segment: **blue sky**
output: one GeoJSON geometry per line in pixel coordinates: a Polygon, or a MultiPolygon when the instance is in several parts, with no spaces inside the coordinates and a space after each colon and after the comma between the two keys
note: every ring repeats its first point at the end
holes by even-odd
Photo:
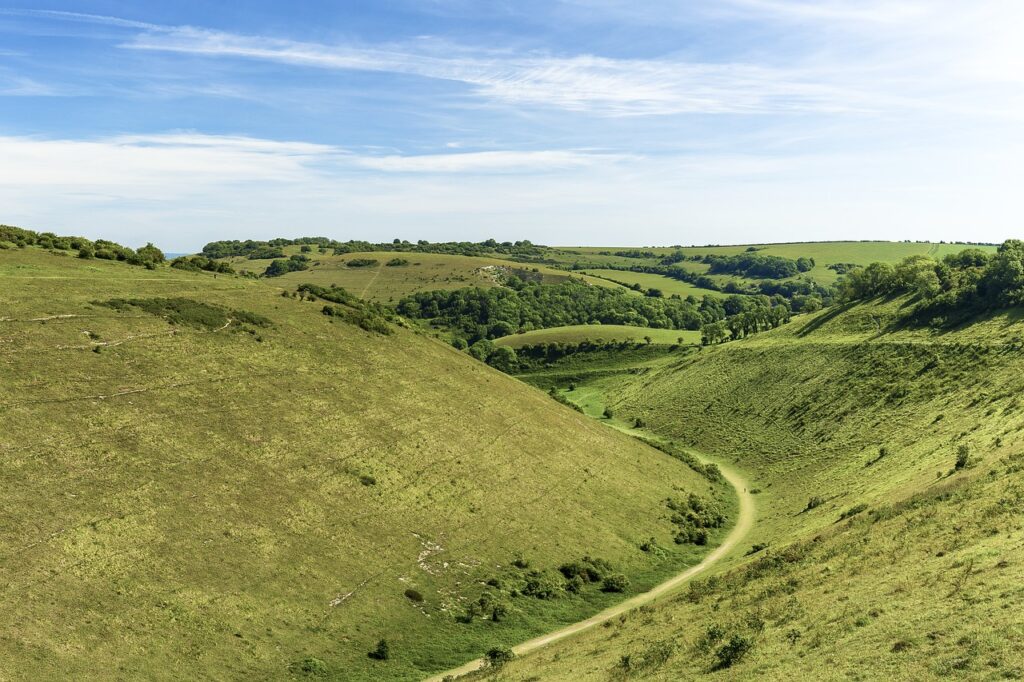
{"type": "Polygon", "coordinates": [[[996,241],[1022,235],[1024,156],[1024,6],[1015,0],[648,0],[644,2],[611,0],[394,0],[286,3],[251,0],[245,3],[104,1],[33,3],[0,7],[0,222],[139,244],[152,240],[170,251],[194,250],[212,239],[322,234],[342,239],[528,239],[545,244],[688,244],[869,238],[996,241]]]}

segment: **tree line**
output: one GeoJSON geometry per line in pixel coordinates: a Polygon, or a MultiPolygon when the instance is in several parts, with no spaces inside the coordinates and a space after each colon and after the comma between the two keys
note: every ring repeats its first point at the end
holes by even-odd
{"type": "Polygon", "coordinates": [[[78,258],[87,259],[99,259],[119,261],[152,269],[166,260],[163,252],[151,243],[137,249],[133,249],[112,241],[100,239],[94,241],[80,236],[59,236],[50,232],[41,233],[12,226],[0,225],[0,250],[32,246],[59,251],[77,251],[78,258]]]}
{"type": "Polygon", "coordinates": [[[876,262],[864,267],[850,270],[839,284],[839,299],[845,301],[867,300],[881,296],[912,294],[919,303],[911,314],[934,323],[948,322],[985,311],[1024,305],[1024,241],[1013,239],[1002,242],[994,254],[973,247],[938,259],[922,255],[910,256],[895,264],[876,262]]]}
{"type": "Polygon", "coordinates": [[[293,239],[279,238],[264,241],[258,240],[226,240],[210,242],[203,247],[202,253],[205,257],[215,259],[242,256],[251,259],[284,258],[283,247],[301,245],[306,253],[315,248],[321,253],[332,251],[334,255],[365,252],[433,253],[450,255],[483,256],[498,254],[507,256],[534,257],[542,255],[547,247],[535,245],[528,240],[499,242],[493,239],[476,242],[443,242],[433,243],[426,240],[411,241],[395,239],[390,242],[373,243],[360,240],[341,241],[324,237],[302,237],[293,239]]]}

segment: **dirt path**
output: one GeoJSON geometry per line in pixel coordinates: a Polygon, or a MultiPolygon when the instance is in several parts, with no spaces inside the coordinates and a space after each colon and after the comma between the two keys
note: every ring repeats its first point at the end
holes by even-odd
{"type": "MultiPolygon", "coordinates": [[[[730,467],[716,462],[728,483],[734,487],[738,496],[739,506],[736,524],[721,544],[712,551],[699,563],[690,567],[648,591],[608,608],[589,618],[514,646],[513,651],[517,656],[521,656],[617,617],[630,610],[653,601],[669,593],[711,567],[730,553],[747,535],[754,523],[754,502],[746,480],[730,467]]],[[[484,659],[476,659],[457,668],[451,669],[428,678],[427,682],[441,682],[445,676],[461,676],[475,671],[483,667],[484,659]]]]}

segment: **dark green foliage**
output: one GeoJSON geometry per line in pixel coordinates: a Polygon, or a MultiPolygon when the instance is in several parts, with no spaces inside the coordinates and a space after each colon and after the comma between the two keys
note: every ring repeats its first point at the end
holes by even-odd
{"type": "Polygon", "coordinates": [[[147,243],[144,247],[141,247],[135,251],[137,255],[143,262],[162,263],[166,260],[164,253],[158,248],[151,243],[147,243]]]}
{"type": "Polygon", "coordinates": [[[557,599],[563,591],[561,581],[554,575],[545,571],[532,571],[525,576],[526,582],[522,589],[522,594],[544,600],[557,599]]]}
{"type": "Polygon", "coordinates": [[[716,669],[726,669],[740,662],[753,647],[753,639],[737,633],[732,635],[726,643],[715,652],[716,662],[716,669]]]}
{"type": "Polygon", "coordinates": [[[586,556],[582,559],[564,564],[559,567],[559,572],[568,580],[578,577],[588,583],[594,583],[599,582],[612,572],[613,569],[610,563],[603,559],[586,556]]]}
{"type": "Polygon", "coordinates": [[[375,259],[363,258],[354,258],[346,262],[346,266],[351,268],[372,267],[379,265],[379,261],[375,259]]]}
{"type": "Polygon", "coordinates": [[[547,285],[508,276],[505,287],[469,288],[447,291],[419,292],[398,302],[398,312],[406,317],[430,320],[434,325],[446,327],[471,342],[505,335],[510,331],[537,329],[568,325],[597,323],[673,329],[699,329],[701,325],[724,316],[724,311],[714,303],[700,304],[679,299],[662,299],[634,296],[622,290],[591,286],[575,281],[547,285]]]}
{"type": "Polygon", "coordinates": [[[628,589],[630,582],[628,578],[624,574],[618,573],[607,576],[603,579],[601,589],[605,592],[621,593],[626,591],[628,589]]]}
{"type": "Polygon", "coordinates": [[[500,243],[492,239],[477,243],[467,242],[453,242],[433,243],[423,240],[413,243],[401,240],[379,243],[352,240],[343,242],[324,237],[303,237],[299,238],[278,238],[267,241],[237,240],[211,242],[204,246],[202,253],[209,258],[224,258],[234,256],[249,256],[269,247],[279,249],[284,246],[303,245],[316,245],[320,251],[332,249],[335,254],[370,252],[433,253],[473,256],[499,254],[526,259],[542,256],[546,247],[534,245],[527,240],[500,243]]]}
{"type": "Polygon", "coordinates": [[[360,482],[365,486],[374,486],[377,484],[377,480],[374,476],[365,474],[359,476],[360,482]]]}
{"type": "Polygon", "coordinates": [[[813,259],[803,258],[798,261],[778,256],[758,255],[750,252],[732,256],[708,255],[702,260],[710,266],[709,270],[710,274],[733,274],[745,277],[756,278],[781,279],[794,276],[811,269],[814,265],[813,259]]]}
{"type": "Polygon", "coordinates": [[[908,257],[895,266],[883,263],[873,263],[865,267],[851,270],[841,284],[840,297],[848,301],[911,293],[918,299],[917,306],[907,312],[904,319],[912,322],[945,325],[952,324],[983,311],[1014,306],[1024,303],[1024,242],[1010,239],[1004,242],[993,256],[974,248],[945,256],[940,262],[925,256],[908,257]]]}
{"type": "Polygon", "coordinates": [[[385,639],[381,639],[373,650],[368,653],[369,658],[382,661],[390,659],[390,647],[388,643],[385,639]]]}
{"type": "Polygon", "coordinates": [[[292,272],[305,270],[309,268],[308,262],[309,258],[303,255],[294,255],[286,260],[276,260],[272,261],[265,271],[263,276],[270,277],[274,277],[283,275],[292,272]]]}
{"type": "Polygon", "coordinates": [[[226,262],[214,260],[201,256],[191,256],[189,257],[179,257],[174,259],[171,263],[171,267],[189,271],[205,271],[228,274],[234,274],[234,269],[226,262]]]}
{"type": "Polygon", "coordinates": [[[405,590],[404,595],[411,601],[419,603],[424,601],[423,595],[418,591],[414,589],[410,588],[405,590]]]}
{"type": "Polygon", "coordinates": [[[485,659],[489,667],[501,667],[515,658],[515,655],[511,649],[507,647],[500,646],[489,649],[485,655],[485,659]]]}
{"type": "Polygon", "coordinates": [[[391,267],[396,267],[405,266],[409,265],[410,260],[403,258],[392,258],[385,263],[386,266],[391,267]]]}
{"type": "Polygon", "coordinates": [[[605,407],[603,411],[603,416],[605,419],[609,419],[613,418],[614,414],[613,410],[609,407],[605,407]]]}
{"type": "Polygon", "coordinates": [[[970,448],[965,444],[960,444],[957,449],[957,455],[955,465],[955,470],[959,471],[967,467],[970,460],[970,448]]]}
{"type": "Polygon", "coordinates": [[[726,523],[726,517],[717,504],[712,501],[695,494],[691,493],[684,499],[671,498],[666,501],[666,505],[673,513],[670,519],[678,528],[675,538],[676,544],[687,544],[706,545],[709,539],[708,529],[720,528],[726,523]]]}

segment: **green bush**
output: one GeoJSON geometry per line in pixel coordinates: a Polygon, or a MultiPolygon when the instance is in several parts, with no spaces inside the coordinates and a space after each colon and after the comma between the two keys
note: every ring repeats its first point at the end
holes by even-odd
{"type": "Polygon", "coordinates": [[[959,471],[967,467],[970,460],[970,452],[969,447],[965,444],[960,444],[957,449],[957,455],[955,465],[955,470],[959,471]]]}
{"type": "Polygon", "coordinates": [[[318,658],[312,657],[307,657],[290,665],[289,668],[292,673],[308,676],[316,676],[320,677],[328,675],[329,671],[325,662],[318,658]]]}
{"type": "Polygon", "coordinates": [[[379,261],[375,259],[363,258],[355,258],[350,260],[346,261],[346,266],[352,268],[372,267],[378,265],[379,261]]]}
{"type": "Polygon", "coordinates": [[[604,578],[601,589],[605,592],[620,593],[624,592],[628,589],[630,582],[628,578],[622,573],[610,575],[604,578]]]}
{"type": "Polygon", "coordinates": [[[747,654],[753,646],[753,641],[749,638],[739,634],[733,634],[725,645],[718,649],[715,654],[716,660],[716,669],[726,669],[740,662],[747,654]]]}
{"type": "Polygon", "coordinates": [[[515,655],[511,648],[501,646],[495,647],[488,650],[485,655],[485,661],[489,667],[500,667],[513,660],[515,655]]]}
{"type": "Polygon", "coordinates": [[[414,589],[410,588],[405,590],[404,595],[409,599],[414,602],[423,602],[424,598],[422,594],[418,591],[414,589]]]}

